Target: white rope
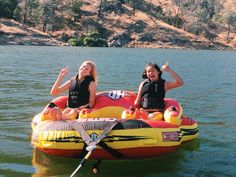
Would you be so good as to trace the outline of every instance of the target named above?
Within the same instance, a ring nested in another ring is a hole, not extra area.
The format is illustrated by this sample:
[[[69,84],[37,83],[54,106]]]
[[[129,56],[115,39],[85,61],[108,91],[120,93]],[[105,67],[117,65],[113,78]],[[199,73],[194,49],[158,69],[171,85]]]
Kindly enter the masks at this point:
[[[70,177],[73,177],[82,166],[85,161],[89,158],[92,152],[96,147],[95,145],[91,145],[86,148],[86,149],[88,152],[84,158],[83,158],[78,166],[71,175]]]

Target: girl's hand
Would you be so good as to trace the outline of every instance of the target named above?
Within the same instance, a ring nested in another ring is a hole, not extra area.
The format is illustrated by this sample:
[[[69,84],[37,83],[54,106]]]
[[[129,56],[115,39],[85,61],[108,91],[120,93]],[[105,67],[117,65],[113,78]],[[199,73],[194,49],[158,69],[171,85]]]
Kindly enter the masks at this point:
[[[83,105],[78,108],[79,111],[83,109],[88,109],[88,105]]]
[[[168,71],[166,72],[170,71],[170,67],[168,66],[168,62],[166,62],[166,64],[162,66],[161,71]]]
[[[66,76],[69,71],[69,67],[67,65],[66,67],[61,69],[60,71],[60,75],[61,77],[65,77],[65,74]]]

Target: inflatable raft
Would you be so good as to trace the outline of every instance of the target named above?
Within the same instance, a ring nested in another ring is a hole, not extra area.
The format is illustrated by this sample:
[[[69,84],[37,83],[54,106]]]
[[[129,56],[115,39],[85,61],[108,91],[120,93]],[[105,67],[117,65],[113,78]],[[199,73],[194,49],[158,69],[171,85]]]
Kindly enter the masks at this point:
[[[137,159],[154,157],[175,151],[182,143],[192,140],[198,137],[198,126],[196,121],[188,117],[184,116],[183,111],[178,102],[172,99],[165,99],[166,106],[163,121],[159,118],[148,118],[146,114],[135,111],[134,101],[136,97],[136,92],[115,90],[113,91],[107,91],[98,93],[96,97],[96,105],[91,109],[85,109],[81,111],[78,119],[74,120],[58,121],[44,120],[40,113],[33,118],[32,125],[32,144],[39,150],[47,154],[69,157],[77,157],[82,158],[88,151],[87,147],[92,146],[96,147],[91,155],[90,159]],[[55,99],[52,102],[62,109],[66,108],[67,99],[66,95]]]

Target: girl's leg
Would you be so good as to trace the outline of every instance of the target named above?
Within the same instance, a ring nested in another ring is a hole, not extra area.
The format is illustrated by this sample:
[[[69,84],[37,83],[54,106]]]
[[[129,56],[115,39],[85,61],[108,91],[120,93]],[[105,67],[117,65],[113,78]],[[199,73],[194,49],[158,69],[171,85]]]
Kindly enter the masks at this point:
[[[77,119],[77,118],[79,114],[79,112],[77,108],[73,108],[75,109],[71,109],[64,112],[62,113],[65,115],[65,119],[69,119],[72,120]]]
[[[163,120],[163,113],[161,112],[152,112],[154,113],[150,113],[148,116],[148,119],[153,120]]]
[[[63,116],[61,110],[57,107],[55,107],[50,110],[50,114],[53,120],[62,120],[63,118]]]
[[[72,109],[73,108],[67,108],[63,110],[63,114],[65,114],[65,115],[69,113]]]

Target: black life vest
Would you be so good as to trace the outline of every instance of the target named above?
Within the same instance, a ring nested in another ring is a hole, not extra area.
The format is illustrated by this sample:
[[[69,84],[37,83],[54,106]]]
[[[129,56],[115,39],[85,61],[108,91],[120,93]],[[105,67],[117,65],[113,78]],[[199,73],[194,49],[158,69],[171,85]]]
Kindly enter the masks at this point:
[[[87,76],[81,81],[78,80],[78,75],[73,79],[72,78],[71,83],[69,91],[68,103],[68,107],[73,108],[77,108],[88,103],[89,103],[89,95],[90,97],[89,88],[89,83],[90,85],[91,81],[94,81],[94,78],[91,76]]]
[[[165,106],[164,102],[165,94],[165,89],[164,84],[165,86],[165,80],[161,79],[158,79],[158,81],[151,81],[148,79],[145,81],[144,82],[143,87],[141,91],[141,107],[145,109],[163,109]]]

